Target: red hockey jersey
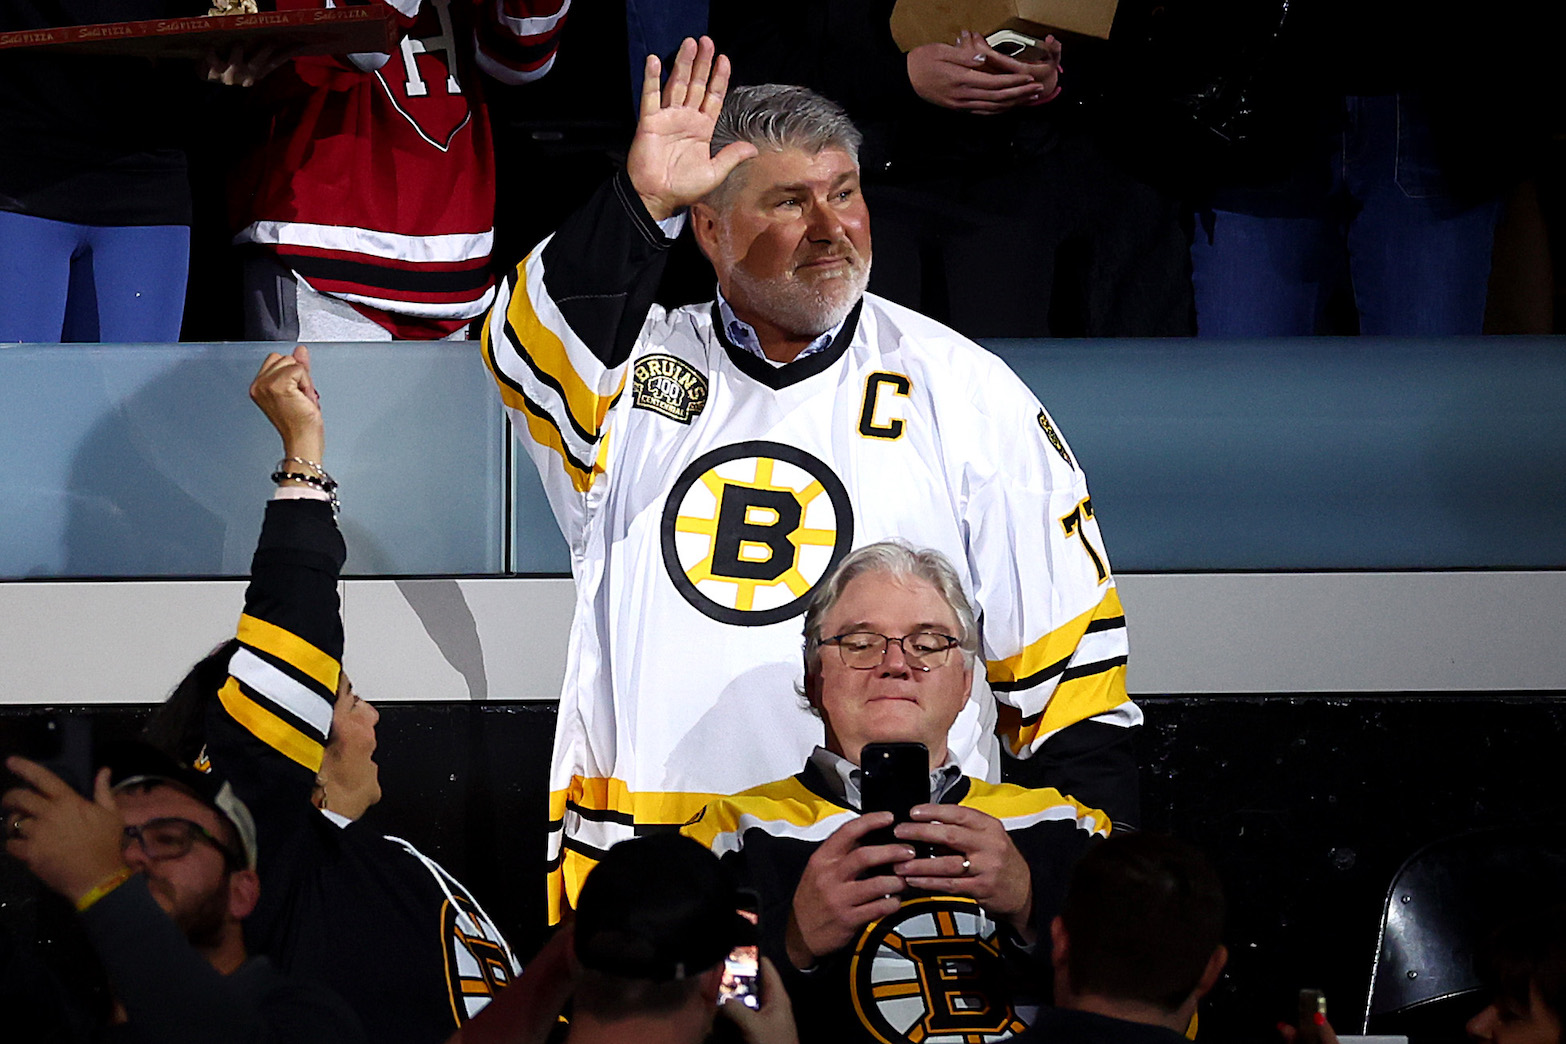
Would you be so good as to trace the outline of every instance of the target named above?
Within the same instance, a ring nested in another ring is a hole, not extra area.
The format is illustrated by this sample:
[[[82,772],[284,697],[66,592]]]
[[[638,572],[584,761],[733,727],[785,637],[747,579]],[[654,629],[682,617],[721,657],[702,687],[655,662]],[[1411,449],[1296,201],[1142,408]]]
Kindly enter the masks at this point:
[[[513,85],[538,78],[549,71],[570,0],[371,0],[391,8],[403,31],[397,51],[296,59],[262,83],[272,107],[270,133],[241,169],[233,199],[238,243],[256,243],[268,249],[317,292],[341,298],[399,337],[445,337],[487,309],[495,295],[491,266],[495,190],[494,152],[479,72]],[[337,6],[332,0],[277,0],[279,10]]]

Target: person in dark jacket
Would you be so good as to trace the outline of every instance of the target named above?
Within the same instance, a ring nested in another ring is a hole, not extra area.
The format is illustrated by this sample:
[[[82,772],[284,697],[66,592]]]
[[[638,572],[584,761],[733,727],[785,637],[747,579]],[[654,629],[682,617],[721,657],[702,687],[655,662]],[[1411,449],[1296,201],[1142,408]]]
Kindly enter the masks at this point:
[[[152,748],[137,744],[118,747],[95,776],[93,800],[82,797],[54,772],[26,758],[10,757],[5,766],[25,784],[4,794],[6,853],[22,862],[44,884],[73,903],[112,986],[115,1002],[112,1020],[94,1040],[156,1044],[201,1040],[354,1044],[365,1039],[357,1020],[341,1000],[317,983],[282,974],[266,957],[247,954],[242,924],[256,907],[259,891],[256,838],[249,812],[223,780],[188,767]]]
[[[385,835],[361,818],[382,796],[375,754],[378,712],[355,692],[341,666],[343,639],[337,584],[347,550],[334,516],[336,483],[323,468],[324,425],[306,347],[289,355],[269,354],[251,387],[251,395],[282,436],[283,458],[272,475],[279,488],[267,510],[235,639],[198,664],[155,718],[148,736],[186,760],[209,759],[252,809],[267,861],[261,868],[262,898],[247,927],[247,939],[285,970],[329,985],[357,1011],[371,1040],[420,1044],[444,1041],[522,970],[502,933],[473,896],[449,872],[405,840]]]

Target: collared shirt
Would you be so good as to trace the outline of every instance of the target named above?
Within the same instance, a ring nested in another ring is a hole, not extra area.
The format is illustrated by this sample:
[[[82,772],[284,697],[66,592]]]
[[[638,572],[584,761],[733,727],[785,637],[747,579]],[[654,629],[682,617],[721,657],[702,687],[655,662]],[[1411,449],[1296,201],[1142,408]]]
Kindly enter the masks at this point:
[[[819,745],[814,748],[809,760],[817,767],[834,797],[850,807],[860,809],[862,770],[840,755]],[[931,802],[939,802],[962,777],[961,768],[948,751],[946,762],[930,773]]]
[[[764,352],[754,328],[735,315],[720,288],[716,293],[718,309],[724,332],[731,342],[777,368],[786,364],[769,358]],[[795,361],[825,350],[831,345],[846,321],[846,318],[813,340],[795,357]]]
[[[784,363],[769,359],[763,350],[758,336],[752,326],[737,317],[719,288],[716,293],[719,316],[724,334],[735,345],[776,367],[781,367]],[[816,338],[795,357],[795,361],[824,350],[831,345],[846,321],[846,317],[831,328]],[[678,237],[685,223],[687,213],[683,211],[657,223],[666,238],[672,240]]]

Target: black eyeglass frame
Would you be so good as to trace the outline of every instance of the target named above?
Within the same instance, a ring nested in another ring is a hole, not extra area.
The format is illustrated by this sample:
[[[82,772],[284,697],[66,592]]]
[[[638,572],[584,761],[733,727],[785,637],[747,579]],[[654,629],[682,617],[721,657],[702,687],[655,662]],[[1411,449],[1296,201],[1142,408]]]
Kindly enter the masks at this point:
[[[202,825],[184,817],[171,816],[155,818],[139,825],[127,825],[123,828],[122,851],[134,842],[139,846],[148,859],[159,862],[180,858],[186,855],[197,840],[205,841],[217,849],[224,857],[227,868],[231,870],[242,869],[245,864],[242,856]],[[149,829],[172,823],[182,824],[185,828],[185,840],[180,851],[157,856],[148,846],[145,832]]]
[[[960,645],[961,640],[953,636],[934,631],[919,631],[896,637],[865,630],[856,630],[820,640],[819,645],[835,645],[845,666],[857,670],[874,670],[883,663],[892,642],[896,642],[902,651],[904,660],[911,668],[926,673],[947,663],[952,649]],[[843,641],[857,635],[872,636],[881,640],[879,655],[875,662],[861,666],[850,663],[842,645]],[[906,641],[921,636],[933,637],[943,640],[945,644],[938,650],[928,653],[910,652]],[[925,663],[932,656],[942,657],[938,663]]]

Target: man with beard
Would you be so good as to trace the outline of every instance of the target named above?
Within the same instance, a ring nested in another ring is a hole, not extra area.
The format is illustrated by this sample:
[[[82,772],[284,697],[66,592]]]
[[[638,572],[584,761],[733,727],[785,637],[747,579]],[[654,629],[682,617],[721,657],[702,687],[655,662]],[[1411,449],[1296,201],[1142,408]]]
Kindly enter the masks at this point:
[[[984,668],[952,727],[948,745],[965,774],[988,781],[999,775],[996,718],[1012,755],[1041,758],[1040,780],[1130,823],[1137,817],[1132,734],[1142,715],[1125,693],[1125,621],[1080,467],[1037,399],[1001,361],[949,329],[865,292],[872,255],[868,214],[859,190],[858,133],[839,107],[803,88],[769,85],[738,90],[725,101],[729,65],[706,38],[683,44],[666,86],[650,56],[628,166],[527,258],[503,288],[484,330],[484,353],[572,551],[577,600],[551,774],[551,914],[609,846],[652,825],[681,824],[710,800],[794,773],[817,742],[819,724],[798,701],[799,617],[816,586],[852,548],[893,536],[941,551],[957,565],[963,589],[982,612]],[[653,302],[670,243],[686,220],[718,275],[715,302],[669,310]]]
[[[21,757],[7,758],[6,767],[25,784],[3,794],[6,853],[22,862],[48,887],[73,902],[108,976],[116,1004],[100,1039],[117,1042],[169,1042],[193,1040],[323,1042],[365,1040],[357,1019],[335,995],[320,986],[283,977],[264,957],[247,957],[241,926],[259,897],[254,828],[248,811],[228,786],[147,746],[121,745],[95,776],[93,800],[86,800],[51,770]]]

